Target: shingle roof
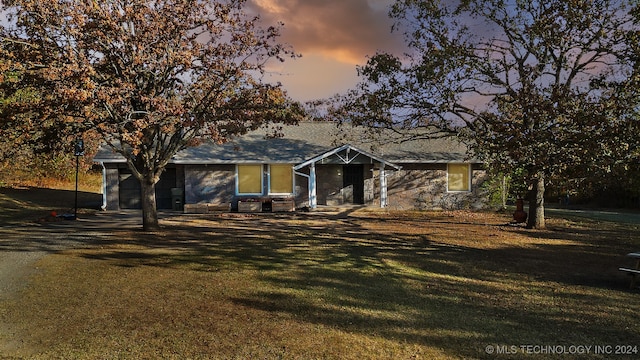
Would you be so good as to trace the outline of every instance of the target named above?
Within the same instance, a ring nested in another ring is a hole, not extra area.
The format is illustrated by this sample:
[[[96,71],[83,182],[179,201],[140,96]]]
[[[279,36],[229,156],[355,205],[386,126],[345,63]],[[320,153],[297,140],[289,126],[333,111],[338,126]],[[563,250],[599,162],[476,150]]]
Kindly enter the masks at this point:
[[[200,146],[186,149],[175,155],[172,162],[186,164],[284,163],[300,163],[345,144],[349,144],[393,163],[443,163],[461,161],[476,162],[467,155],[467,146],[453,138],[447,138],[426,140],[422,139],[404,142],[387,141],[393,137],[382,132],[375,141],[365,135],[365,129],[348,126],[338,127],[336,123],[324,122],[303,122],[295,126],[284,126],[282,130],[283,136],[278,138],[268,138],[266,130],[262,129],[251,132],[225,144],[204,143]],[[101,149],[93,160],[99,162],[114,162],[123,161],[123,158],[107,149]]]
[[[372,163],[376,162],[395,169],[398,170],[402,168],[380,157],[357,148],[349,144],[345,144],[330,151],[316,156],[294,166],[294,170],[298,170],[315,163],[319,162],[324,163],[325,160],[334,157],[340,159],[341,162],[349,163],[360,155],[364,155],[364,157],[369,159]]]

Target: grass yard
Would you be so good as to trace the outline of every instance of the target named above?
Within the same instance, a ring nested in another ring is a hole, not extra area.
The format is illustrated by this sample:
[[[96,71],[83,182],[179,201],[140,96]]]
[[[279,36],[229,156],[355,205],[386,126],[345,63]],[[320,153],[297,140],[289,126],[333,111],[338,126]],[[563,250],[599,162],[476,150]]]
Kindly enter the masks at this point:
[[[8,357],[96,359],[132,358],[199,359],[366,359],[549,358],[543,351],[563,352],[552,358],[577,358],[581,353],[589,358],[639,358],[640,347],[640,291],[628,289],[630,279],[617,271],[627,252],[640,250],[640,225],[551,218],[545,231],[533,231],[509,225],[510,215],[462,212],[401,212],[357,211],[345,216],[308,213],[287,215],[261,214],[173,215],[162,220],[165,231],[151,234],[114,225],[108,232],[92,232],[83,248],[50,254],[37,262],[37,271],[16,298],[0,304],[0,324],[6,323],[0,334],[0,354]],[[55,225],[38,225],[37,231],[56,231]]]
[[[47,179],[40,181],[46,183],[47,187],[36,186],[26,183],[11,187],[0,187],[0,226],[7,225],[21,225],[26,221],[39,220],[49,215],[51,211],[55,211],[59,214],[73,213],[75,205],[75,182],[61,181],[56,182]],[[94,212],[102,205],[102,196],[100,192],[102,179],[101,175],[81,173],[78,194],[79,213],[85,214]]]

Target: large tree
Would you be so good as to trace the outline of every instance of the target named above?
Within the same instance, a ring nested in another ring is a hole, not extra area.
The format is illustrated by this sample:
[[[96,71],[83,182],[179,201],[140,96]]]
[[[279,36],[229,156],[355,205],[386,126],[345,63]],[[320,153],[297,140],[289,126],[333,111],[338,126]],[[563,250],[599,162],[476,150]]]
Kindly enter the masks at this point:
[[[420,129],[419,136],[430,137],[446,134],[464,137],[472,144],[476,154],[503,170],[524,169],[533,194],[530,198],[528,227],[544,228],[544,192],[546,179],[575,167],[600,167],[620,155],[619,151],[633,145],[624,130],[630,125],[629,104],[619,99],[613,84],[625,80],[631,69],[625,55],[630,32],[637,28],[626,0],[558,0],[536,1],[506,0],[475,0],[453,1],[398,0],[390,11],[396,21],[395,29],[404,31],[409,51],[403,56],[381,52],[374,55],[359,71],[362,81],[357,88],[341,98],[337,114],[360,124],[401,130]]]
[[[129,167],[141,184],[144,229],[151,230],[158,227],[154,188],[167,164],[176,152],[206,140],[223,143],[235,136],[269,123],[297,121],[299,112],[280,86],[263,81],[268,62],[296,56],[289,47],[277,42],[281,26],[261,28],[257,17],[250,16],[244,11],[246,0],[81,0],[4,0],[3,10],[12,16],[3,30],[2,56],[4,63],[20,77],[12,86],[37,88],[40,96],[36,104],[30,104],[30,123],[40,124],[53,123],[78,136],[94,131],[115,151],[125,158]]]

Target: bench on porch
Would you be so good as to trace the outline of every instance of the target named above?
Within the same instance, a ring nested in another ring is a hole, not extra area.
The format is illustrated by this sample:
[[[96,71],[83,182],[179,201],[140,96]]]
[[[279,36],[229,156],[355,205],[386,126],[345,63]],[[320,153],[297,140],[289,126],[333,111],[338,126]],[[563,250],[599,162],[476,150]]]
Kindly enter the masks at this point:
[[[640,277],[640,252],[636,252],[634,253],[630,253],[625,256],[632,258],[637,260],[636,261],[635,268],[625,267],[620,267],[619,270],[620,271],[624,272],[631,276],[631,282],[630,287],[631,289],[635,288],[637,283],[638,277]]]

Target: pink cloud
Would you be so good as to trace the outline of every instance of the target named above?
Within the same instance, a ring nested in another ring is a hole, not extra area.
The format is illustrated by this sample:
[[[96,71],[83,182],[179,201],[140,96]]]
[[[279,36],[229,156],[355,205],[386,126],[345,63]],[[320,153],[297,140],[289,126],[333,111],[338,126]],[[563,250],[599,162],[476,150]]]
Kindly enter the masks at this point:
[[[253,11],[259,14],[265,23],[272,24],[280,21],[285,24],[282,40],[292,45],[296,51],[303,55],[308,54],[321,55],[333,60],[354,65],[365,63],[367,55],[372,55],[378,50],[382,50],[394,52],[399,51],[403,48],[404,43],[400,34],[391,34],[392,21],[388,16],[388,8],[393,0],[251,0],[250,5]]]

